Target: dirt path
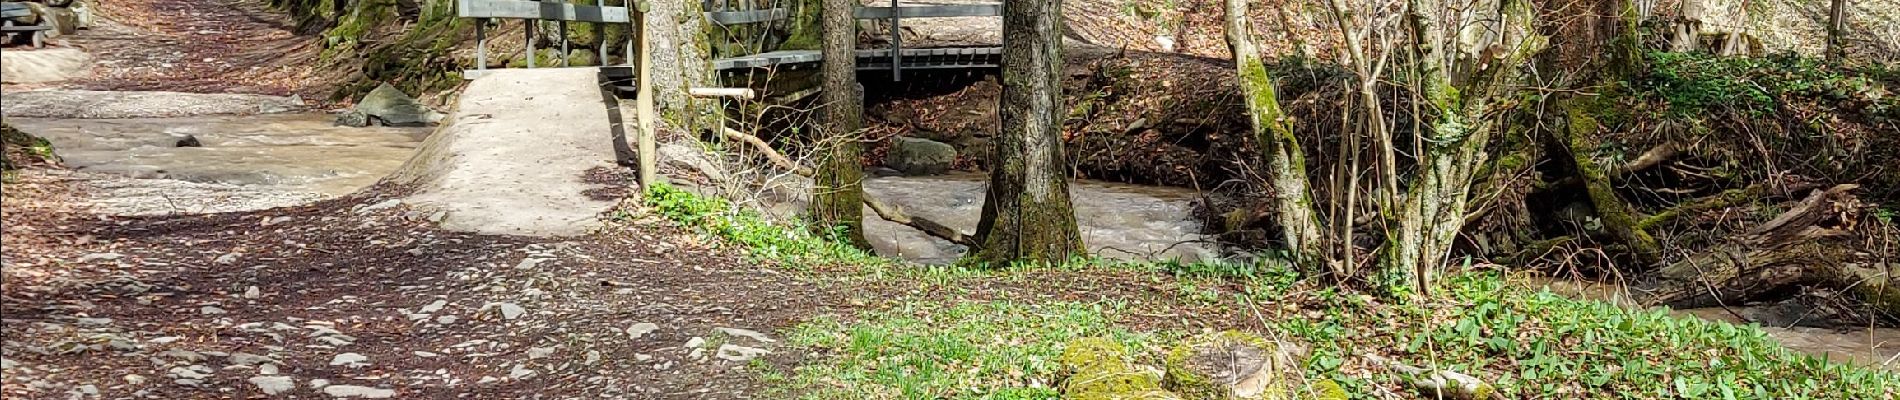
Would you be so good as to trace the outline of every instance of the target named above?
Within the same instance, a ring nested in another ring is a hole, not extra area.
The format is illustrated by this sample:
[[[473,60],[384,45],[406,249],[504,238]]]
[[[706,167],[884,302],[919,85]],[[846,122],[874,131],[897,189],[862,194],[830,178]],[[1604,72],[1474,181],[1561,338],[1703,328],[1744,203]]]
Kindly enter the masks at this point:
[[[422,215],[393,200],[400,191],[390,188],[304,206],[243,213],[137,218],[101,217],[70,206],[86,196],[56,174],[31,170],[6,188],[3,287],[4,378],[0,378],[0,395],[10,399],[66,398],[74,393],[113,398],[377,397],[412,398],[757,398],[749,357],[781,369],[797,362],[795,351],[778,351],[780,330],[840,302],[812,285],[726,251],[707,248],[696,236],[655,221],[622,222],[592,236],[564,241],[445,232],[432,228]]]
[[[296,34],[294,25],[279,13],[266,9],[263,2],[240,0],[128,0],[99,2],[95,6],[100,17],[93,28],[70,37],[69,43],[93,54],[96,60],[91,76],[63,84],[69,88],[98,90],[136,90],[210,93],[301,94],[308,99],[324,93],[323,75],[316,66],[320,47],[315,36]]]

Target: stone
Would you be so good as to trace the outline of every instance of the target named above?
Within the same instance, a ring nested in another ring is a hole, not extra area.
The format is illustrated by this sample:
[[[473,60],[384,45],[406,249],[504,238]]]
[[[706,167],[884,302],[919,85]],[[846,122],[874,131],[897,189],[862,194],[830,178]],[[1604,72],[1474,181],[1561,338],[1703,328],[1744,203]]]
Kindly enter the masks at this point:
[[[325,379],[313,379],[309,381],[309,386],[313,388],[323,388],[330,385],[329,380]]]
[[[486,309],[493,308],[499,312],[504,320],[513,320],[525,314],[526,310],[522,307],[513,303],[500,302],[502,303],[489,303],[482,308]]]
[[[247,380],[267,395],[275,395],[293,390],[296,386],[294,381],[291,377],[285,376],[254,376]]]
[[[200,308],[201,314],[208,315],[220,315],[225,314],[228,312],[221,308],[214,306],[204,306]]]
[[[342,398],[364,398],[369,399],[390,398],[394,397],[396,393],[394,390],[388,389],[351,385],[330,385],[322,388],[323,392],[333,397]]]
[[[1288,382],[1298,382],[1301,368],[1296,361],[1296,357],[1279,344],[1256,335],[1230,330],[1190,338],[1174,348],[1166,358],[1165,387],[1187,399],[1226,399],[1277,400],[1288,399],[1295,387]]]
[[[527,352],[529,359],[537,359],[549,357],[554,354],[555,350],[553,347],[531,347]]]
[[[351,111],[363,113],[370,122],[388,126],[431,126],[437,124],[444,118],[443,114],[430,108],[391,85],[384,83],[364,96]]]
[[[191,351],[178,349],[171,349],[159,353],[160,356],[180,359],[189,362],[199,362],[207,359],[207,357],[199,353]]]
[[[442,309],[448,304],[446,300],[441,300],[439,299],[421,307],[418,311],[418,313],[425,314],[433,313]]]
[[[147,381],[147,378],[141,375],[135,374],[127,374],[121,378],[126,382],[131,385],[140,385]]]
[[[234,353],[227,357],[227,361],[232,364],[250,366],[275,362],[275,360],[265,356],[246,353]]]
[[[759,356],[770,353],[770,351],[765,349],[729,344],[723,344],[715,351],[715,357],[728,361],[739,362],[749,361]]]
[[[227,253],[218,257],[213,260],[214,264],[223,265],[231,265],[237,262],[241,256],[239,253],[232,252],[234,253]]]
[[[10,359],[0,358],[0,370],[9,370],[16,367],[20,364],[15,361]]]
[[[256,299],[261,297],[261,291],[258,287],[254,286],[249,286],[245,291],[242,296],[247,299]]]
[[[738,328],[718,327],[714,330],[725,335],[739,337],[743,337],[755,340],[764,343],[773,343],[777,341],[762,333],[753,330]]]
[[[123,257],[123,255],[118,253],[89,253],[76,260],[77,263],[88,263],[96,261],[112,261],[117,260]]]
[[[334,356],[329,365],[336,366],[346,366],[354,368],[367,365],[368,357],[357,353],[342,353]]]
[[[941,174],[948,171],[958,154],[955,148],[948,144],[921,138],[898,136],[892,138],[885,162],[887,166],[908,175],[930,175]]]
[[[258,366],[258,373],[261,375],[276,375],[280,372],[278,365],[273,363],[271,364],[263,364]]]
[[[418,357],[426,358],[430,358],[440,356],[440,354],[432,352],[424,351],[413,351],[412,354]]]
[[[446,315],[442,316],[439,316],[435,318],[436,323],[440,324],[445,325],[451,324],[458,321],[458,317],[451,315]]]
[[[193,135],[186,135],[176,140],[174,147],[182,148],[187,147],[204,147],[201,141]]]
[[[632,325],[626,330],[631,339],[638,339],[658,329],[658,325],[651,323],[637,323]]]
[[[583,66],[595,66],[599,64],[599,58],[593,49],[571,49],[566,58],[570,66],[578,67]]]
[[[399,199],[390,199],[382,201],[370,205],[364,206],[357,210],[360,213],[365,213],[396,207],[403,202]]]
[[[511,379],[523,379],[530,378],[537,375],[537,371],[525,367],[521,364],[516,364],[512,367],[509,375]]]
[[[338,126],[357,127],[369,127],[371,123],[369,115],[360,111],[351,110],[338,114],[334,121],[334,125]]]

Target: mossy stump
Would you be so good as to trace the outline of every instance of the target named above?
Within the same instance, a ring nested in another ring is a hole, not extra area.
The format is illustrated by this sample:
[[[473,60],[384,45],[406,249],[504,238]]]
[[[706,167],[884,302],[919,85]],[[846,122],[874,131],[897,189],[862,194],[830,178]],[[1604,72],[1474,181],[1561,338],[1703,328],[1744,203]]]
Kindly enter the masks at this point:
[[[1126,348],[1108,338],[1090,337],[1069,342],[1059,360],[1064,377],[1060,386],[1064,399],[1077,400],[1128,400],[1143,399],[1178,400],[1182,398],[1161,388],[1159,376],[1151,370],[1131,364],[1126,355]]]
[[[1166,387],[1188,400],[1294,400],[1293,389],[1299,379],[1299,368],[1292,357],[1276,343],[1256,335],[1230,330],[1188,339],[1171,351],[1166,360]]]

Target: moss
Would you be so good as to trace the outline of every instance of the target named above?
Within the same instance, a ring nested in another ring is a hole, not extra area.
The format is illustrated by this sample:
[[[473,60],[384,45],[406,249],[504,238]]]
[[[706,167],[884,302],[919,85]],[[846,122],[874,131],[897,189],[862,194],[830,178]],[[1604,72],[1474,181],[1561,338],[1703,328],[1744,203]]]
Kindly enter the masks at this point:
[[[1189,339],[1174,347],[1165,360],[1165,387],[1190,400],[1284,400],[1290,398],[1282,375],[1289,373],[1287,365],[1280,365],[1279,347],[1276,343],[1256,335],[1233,330],[1228,330]],[[1194,365],[1194,358],[1204,349],[1215,346],[1226,347],[1250,347],[1260,350],[1266,358],[1266,373],[1276,381],[1266,383],[1267,387],[1259,394],[1249,397],[1237,397],[1228,383],[1215,381]]]
[[[1309,384],[1301,394],[1303,399],[1322,400],[1348,400],[1350,397],[1346,391],[1336,382],[1330,379],[1320,379]]]
[[[1568,141],[1573,165],[1582,181],[1598,215],[1608,230],[1633,251],[1639,260],[1652,265],[1660,261],[1660,245],[1642,226],[1638,217],[1616,194],[1607,175],[1589,154],[1596,148],[1594,135],[1601,134],[1601,125],[1585,109],[1589,107],[1573,103],[1566,107]],[[1590,100],[1581,104],[1591,104]]]
[[[1070,341],[1058,359],[1066,376],[1061,385],[1064,399],[1078,400],[1163,399],[1179,399],[1173,394],[1161,389],[1158,378],[1152,373],[1131,364],[1127,359],[1127,350],[1119,343],[1103,337],[1087,337]]]
[[[821,0],[798,0],[789,7],[789,35],[783,43],[779,45],[778,50],[820,50],[822,33]]]

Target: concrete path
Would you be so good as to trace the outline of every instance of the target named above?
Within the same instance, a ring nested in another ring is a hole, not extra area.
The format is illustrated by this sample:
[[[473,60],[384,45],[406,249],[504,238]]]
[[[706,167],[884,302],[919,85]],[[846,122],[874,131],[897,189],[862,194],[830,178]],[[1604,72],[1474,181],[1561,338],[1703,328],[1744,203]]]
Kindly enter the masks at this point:
[[[392,182],[416,184],[418,190],[405,201],[418,209],[435,210],[444,229],[482,233],[543,236],[571,236],[583,234],[600,225],[597,215],[614,205],[613,196],[587,196],[589,189],[605,189],[624,182],[588,182],[589,170],[616,168],[609,111],[613,106],[601,91],[595,69],[564,69],[499,69],[469,83],[451,116],[423,145],[420,152],[389,178]]]

